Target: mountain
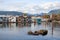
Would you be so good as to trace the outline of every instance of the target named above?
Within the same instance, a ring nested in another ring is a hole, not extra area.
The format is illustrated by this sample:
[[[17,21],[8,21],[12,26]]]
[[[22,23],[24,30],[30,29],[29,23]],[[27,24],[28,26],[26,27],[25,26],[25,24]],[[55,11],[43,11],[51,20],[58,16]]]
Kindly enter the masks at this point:
[[[0,15],[15,15],[13,16],[17,15],[21,16],[20,15],[22,16],[24,13],[16,11],[0,11]],[[26,13],[27,16],[42,16],[46,14],[46,13],[34,14]]]
[[[23,15],[23,13],[22,12],[12,11],[0,11],[0,15]]]
[[[60,9],[54,9],[56,10],[52,10],[48,13],[51,14],[60,14]]]
[[[37,14],[33,14],[33,16],[38,16],[49,15],[48,13],[41,13]]]

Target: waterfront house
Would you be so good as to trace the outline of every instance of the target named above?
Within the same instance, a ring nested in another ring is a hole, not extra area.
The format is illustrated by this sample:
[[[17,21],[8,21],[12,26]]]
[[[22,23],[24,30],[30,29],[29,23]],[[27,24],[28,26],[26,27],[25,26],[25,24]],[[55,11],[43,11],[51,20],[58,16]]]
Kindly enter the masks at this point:
[[[50,18],[53,20],[60,21],[60,14],[54,14],[50,15]]]
[[[46,21],[50,20],[50,15],[43,15],[42,17],[42,21]]]
[[[19,23],[23,23],[24,19],[24,17],[23,16],[20,16],[16,17],[16,22]]]
[[[30,23],[31,23],[32,19],[31,21],[31,16],[27,16],[27,22]]]
[[[42,19],[41,16],[37,16],[36,19],[36,21],[38,24],[41,23],[42,20],[40,19]]]
[[[24,19],[24,23],[31,23],[31,16],[30,15],[28,16],[25,12],[23,15]]]
[[[36,23],[36,16],[32,16],[31,19],[33,23]]]
[[[2,20],[3,17],[0,17],[0,23],[4,22],[3,21],[3,18]]]
[[[15,18],[17,19],[16,20],[18,24],[25,25],[29,25],[27,24],[31,23],[31,16],[19,16]]]
[[[8,16],[8,21],[11,23],[15,23],[16,21],[16,16],[10,16],[9,18]]]
[[[31,19],[32,17],[32,22],[36,23],[41,22],[41,18],[42,20],[41,16],[32,16]]]
[[[56,14],[52,14],[51,16],[50,14],[50,18],[53,20],[56,20],[57,16]]]
[[[6,15],[0,15],[0,22],[8,22],[8,16]]]

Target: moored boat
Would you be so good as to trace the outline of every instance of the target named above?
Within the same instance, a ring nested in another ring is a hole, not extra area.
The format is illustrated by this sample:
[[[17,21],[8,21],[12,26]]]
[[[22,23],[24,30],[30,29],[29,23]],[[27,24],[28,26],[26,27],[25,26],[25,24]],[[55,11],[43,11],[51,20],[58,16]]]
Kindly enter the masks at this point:
[[[29,31],[28,34],[31,35],[47,35],[48,31],[46,30],[39,30],[37,31],[33,31],[35,32]]]

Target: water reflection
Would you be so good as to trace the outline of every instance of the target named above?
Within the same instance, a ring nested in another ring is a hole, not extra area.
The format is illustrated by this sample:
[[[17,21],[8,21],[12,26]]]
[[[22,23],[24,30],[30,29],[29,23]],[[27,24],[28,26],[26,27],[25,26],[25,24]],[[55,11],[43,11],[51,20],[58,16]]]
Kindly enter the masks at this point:
[[[14,27],[22,27],[27,26],[25,27],[30,26],[32,25],[29,23],[24,24],[18,23],[2,23],[1,25],[0,23],[0,28],[4,28],[9,27],[7,28],[11,27],[9,28]]]
[[[52,36],[54,36],[58,37],[58,34],[60,37],[60,23],[52,22]]]
[[[55,22],[50,23],[50,22],[42,22],[41,24],[37,24],[37,23],[23,23],[22,25],[21,23],[3,23],[3,24],[0,24],[0,35],[1,35],[0,37],[3,36],[2,38],[4,38],[6,36],[6,39],[7,37],[11,38],[12,37],[13,38],[14,36],[18,36],[18,37],[24,37],[25,34],[25,37],[30,37],[29,35],[27,35],[27,33],[29,30],[32,30],[34,32],[35,30],[41,30],[41,29],[45,29],[48,30],[48,34],[45,37],[55,37],[55,38],[60,38],[60,23],[55,23]],[[8,35],[11,35],[11,36],[6,36],[8,34]],[[35,38],[32,35],[33,39]],[[40,36],[37,37],[40,39]],[[7,31],[7,32],[6,32]],[[13,36],[13,37],[12,36]],[[15,39],[15,38],[14,39]]]
[[[31,26],[31,23],[16,23],[17,28],[18,27],[22,27],[27,26],[25,27],[30,26]]]

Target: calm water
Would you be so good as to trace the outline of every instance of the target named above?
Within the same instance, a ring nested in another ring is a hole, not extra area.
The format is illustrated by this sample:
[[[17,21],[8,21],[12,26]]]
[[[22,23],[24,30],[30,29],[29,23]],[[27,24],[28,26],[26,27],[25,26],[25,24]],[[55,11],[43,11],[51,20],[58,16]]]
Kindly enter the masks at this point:
[[[0,40],[60,40],[60,24],[58,23],[50,23],[42,22],[41,24],[37,24],[31,23],[32,24],[26,23],[28,24],[23,24],[19,23],[21,24],[12,23],[6,24],[7,23],[3,24],[0,24]],[[42,30],[40,29],[44,29],[48,30],[48,34],[44,36],[40,35],[39,36],[29,35],[26,33],[30,30],[34,31],[37,30]]]

